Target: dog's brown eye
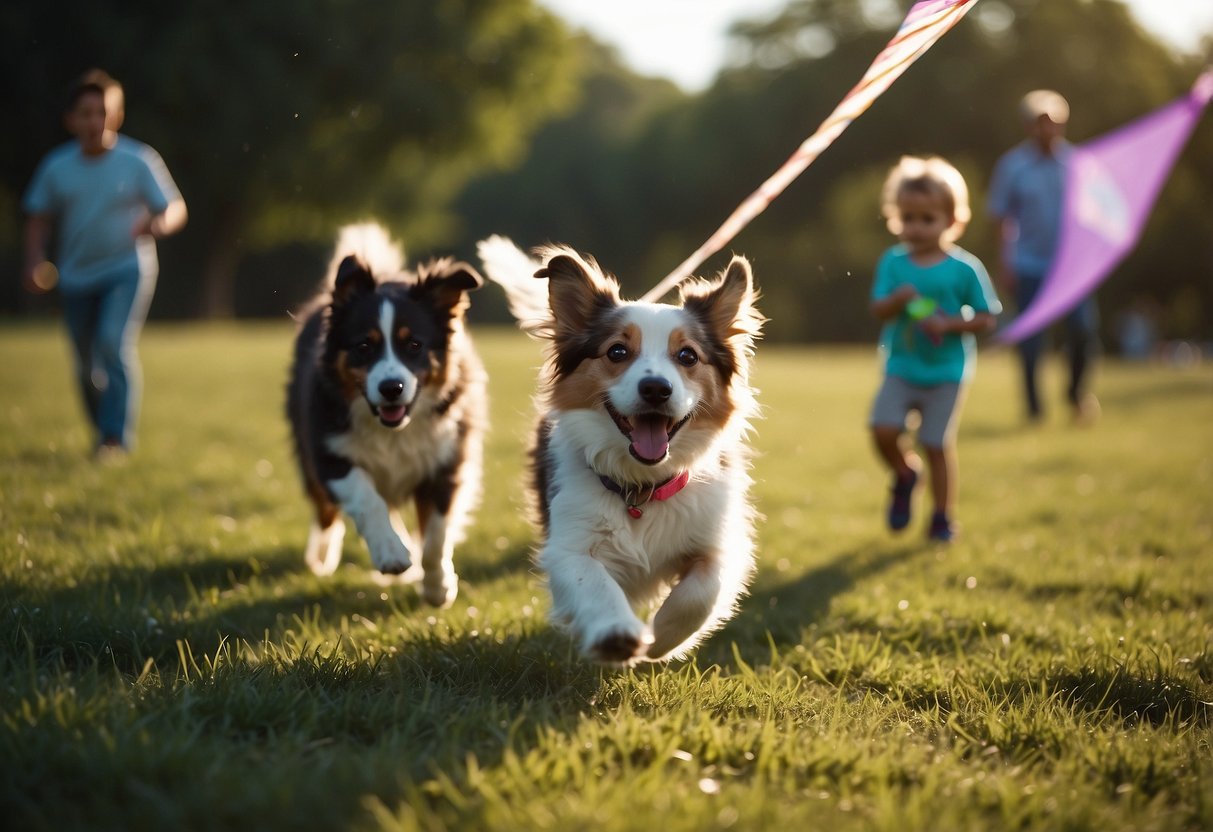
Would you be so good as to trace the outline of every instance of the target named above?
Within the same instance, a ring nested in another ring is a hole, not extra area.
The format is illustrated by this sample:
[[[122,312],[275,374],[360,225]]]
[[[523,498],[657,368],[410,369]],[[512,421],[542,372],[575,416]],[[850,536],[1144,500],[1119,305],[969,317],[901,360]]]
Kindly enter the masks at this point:
[[[405,353],[409,355],[414,355],[419,353],[422,349],[422,345],[420,341],[410,338],[405,341],[403,347]]]
[[[363,340],[356,344],[354,348],[355,355],[359,358],[368,358],[373,354],[374,348],[369,340]]]
[[[606,352],[606,356],[611,362],[618,363],[627,359],[629,354],[627,347],[622,344],[618,343],[609,347]]]
[[[683,347],[676,355],[676,360],[684,366],[693,366],[699,362],[699,358],[696,352],[692,349],[688,347]]]

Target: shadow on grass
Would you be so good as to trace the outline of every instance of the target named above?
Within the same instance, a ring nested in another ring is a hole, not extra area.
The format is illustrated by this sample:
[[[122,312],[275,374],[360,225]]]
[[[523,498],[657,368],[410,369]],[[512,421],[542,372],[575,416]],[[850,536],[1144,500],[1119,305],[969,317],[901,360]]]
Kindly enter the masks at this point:
[[[1184,399],[1206,399],[1213,391],[1213,386],[1204,375],[1183,375],[1172,372],[1167,375],[1153,378],[1141,386],[1135,385],[1096,391],[1104,410],[1137,410],[1147,405],[1156,403],[1160,400],[1166,400],[1170,406],[1177,405]]]
[[[242,779],[262,777],[268,765],[291,789],[267,794],[256,809],[318,828],[337,828],[365,811],[368,793],[390,806],[406,800],[406,791],[443,773],[458,782],[470,756],[483,768],[498,766],[508,750],[524,756],[536,743],[572,733],[593,708],[607,672],[574,656],[570,641],[540,621],[523,623],[523,635],[420,627],[402,643],[389,628],[365,643],[327,636],[324,647],[285,641],[285,630],[333,632],[374,612],[430,616],[412,585],[378,586],[356,562],[325,579],[311,576],[294,546],[280,546],[230,557],[156,566],[124,565],[81,577],[75,585],[37,593],[0,585],[0,671],[10,679],[9,695],[38,703],[49,680],[72,685],[71,699],[89,704],[92,729],[79,738],[53,719],[27,720],[0,735],[0,747],[40,748],[38,772],[21,775],[16,818],[47,818],[45,807],[61,804],[72,784],[88,780],[99,759],[107,759],[104,792],[134,798],[132,784],[150,787],[176,805],[214,792],[196,787],[196,773],[225,759],[237,794]],[[469,582],[486,582],[517,571],[529,555],[524,545],[491,562],[471,558],[461,569]],[[104,799],[92,792],[78,796],[84,817],[104,816]],[[113,735],[129,750],[118,762],[102,738]],[[155,726],[156,747],[140,745],[148,739],[131,725]]]
[[[1022,420],[1005,422],[979,421],[974,420],[970,423],[963,423],[960,432],[960,439],[972,441],[1002,441],[1012,439],[1029,437],[1041,431],[1040,427],[1028,423]]]
[[[481,771],[498,767],[508,752],[523,757],[538,744],[574,734],[579,721],[592,711],[604,672],[569,659],[551,631],[499,639],[465,637],[452,643],[424,636],[399,653],[369,660],[326,650],[305,651],[285,661],[224,661],[188,678],[164,674],[169,683],[150,686],[108,714],[103,703],[91,716],[97,730],[80,730],[53,720],[15,724],[11,733],[0,733],[0,747],[37,748],[38,767],[13,773],[8,795],[0,795],[17,820],[41,818],[46,829],[66,810],[92,820],[76,828],[129,828],[130,806],[147,806],[151,819],[173,820],[175,815],[204,816],[218,828],[246,828],[256,816],[276,827],[345,828],[366,812],[368,795],[390,807],[415,799],[441,804],[442,797],[416,787],[435,778],[464,789],[470,759]],[[228,794],[252,802],[243,813],[226,804]],[[157,794],[163,809],[133,799],[141,794]],[[105,810],[115,794],[124,808],[112,814]],[[89,824],[113,816],[121,822],[109,827]],[[75,793],[68,809],[46,808],[64,805],[65,791]],[[265,783],[266,789],[249,792],[249,781]]]
[[[1168,726],[1180,731],[1192,727],[1206,729],[1213,725],[1213,704],[1208,699],[1208,687],[1176,675],[1162,667],[1132,666],[1111,659],[1073,669],[1060,669],[1038,678],[990,679],[968,688],[907,688],[879,691],[915,710],[936,712],[944,717],[956,715],[977,738],[995,744],[1005,743],[1007,734],[1020,734],[1034,743],[1023,726],[1044,725],[1063,733],[1071,729],[1047,717],[1035,718],[1058,706],[1073,713],[1108,717],[1128,727],[1144,723],[1155,727]],[[958,701],[957,691],[966,691],[977,697],[975,701]],[[1024,723],[1018,731],[1014,728],[1017,722]],[[1002,715],[990,721],[991,713]]]
[[[732,645],[736,645],[746,663],[766,661],[772,643],[779,647],[802,643],[805,627],[825,619],[835,598],[851,590],[858,582],[905,562],[933,552],[934,545],[909,539],[892,544],[876,544],[839,553],[830,560],[786,581],[773,583],[760,576],[749,596],[742,600],[740,613],[699,650],[700,665],[713,662],[726,666],[733,666]]]
[[[1206,728],[1213,726],[1213,703],[1206,701],[1209,691],[1200,691],[1161,667],[1134,669],[1117,664],[1105,667],[1088,667],[1052,674],[1047,683],[1048,689],[1073,709],[1088,712],[1107,712],[1131,725],[1142,722],[1157,726],[1173,720]],[[1035,682],[1025,679],[1012,688],[1020,696],[1030,695]]]
[[[461,579],[474,583],[486,583],[515,576],[535,573],[532,567],[531,552],[533,547],[528,543],[511,546],[501,552],[493,554],[491,561],[478,557],[467,557],[460,559],[458,550],[456,554],[456,567]]]
[[[26,467],[33,471],[43,472],[59,470],[81,464],[80,460],[87,458],[87,450],[82,448],[78,451],[80,459],[72,458],[76,447],[69,437],[61,441],[52,447],[44,445],[38,446],[24,444],[16,447],[7,449],[4,454],[5,464],[17,467]]]
[[[209,552],[195,561],[185,557],[170,564],[108,566],[80,577],[72,585],[34,592],[12,584],[0,584],[0,610],[8,635],[0,638],[7,652],[66,669],[90,668],[102,659],[122,673],[137,675],[149,659],[163,669],[179,663],[179,643],[185,642],[196,655],[212,655],[226,640],[279,641],[287,630],[313,626],[318,629],[338,628],[344,619],[372,618],[385,614],[415,614],[435,611],[420,600],[416,585],[401,583],[379,584],[364,557],[351,553],[333,576],[314,577],[295,546],[278,546],[224,558]],[[459,567],[466,585],[489,583],[525,568],[529,551],[520,545],[493,561],[473,560]]]

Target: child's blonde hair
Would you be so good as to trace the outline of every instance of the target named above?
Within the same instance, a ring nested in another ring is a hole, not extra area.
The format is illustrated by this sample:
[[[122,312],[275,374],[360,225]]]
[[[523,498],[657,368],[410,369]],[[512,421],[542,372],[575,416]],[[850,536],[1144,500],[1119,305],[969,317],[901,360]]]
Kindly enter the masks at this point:
[[[951,214],[953,222],[941,237],[945,243],[953,242],[961,236],[971,218],[968,189],[963,177],[955,167],[939,156],[925,157],[903,156],[891,170],[883,186],[881,211],[890,232],[898,236],[902,231],[897,202],[904,193],[919,193],[938,198],[945,211]]]

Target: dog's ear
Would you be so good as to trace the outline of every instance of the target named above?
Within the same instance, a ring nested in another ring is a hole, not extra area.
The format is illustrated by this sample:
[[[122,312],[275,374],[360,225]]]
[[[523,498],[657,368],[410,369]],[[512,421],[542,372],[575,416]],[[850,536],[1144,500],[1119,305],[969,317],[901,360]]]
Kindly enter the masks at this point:
[[[465,262],[443,259],[432,263],[422,269],[422,276],[418,286],[420,293],[432,298],[436,307],[449,310],[452,315],[462,312],[468,305],[467,293],[483,286],[484,280],[474,267]]]
[[[339,307],[345,304],[352,298],[357,295],[374,291],[376,284],[374,278],[365,263],[357,255],[349,255],[343,259],[338,268],[332,293],[333,305]]]
[[[683,307],[705,326],[713,342],[731,357],[722,363],[732,369],[744,369],[744,359],[752,350],[754,341],[760,337],[765,318],[756,308],[758,293],[754,286],[751,266],[744,257],[734,256],[729,265],[715,282],[709,283],[702,282],[685,284],[681,292]]]
[[[548,259],[545,266],[535,273],[535,278],[548,278],[549,304],[552,313],[554,334],[558,341],[584,334],[589,330],[591,322],[599,315],[619,305],[618,285],[604,276],[596,267],[584,264],[580,259],[570,255],[558,253]]]
[[[744,257],[734,256],[728,267],[714,283],[688,284],[684,287],[682,301],[685,308],[692,313],[724,341],[740,335],[757,337],[765,320],[754,306],[758,294],[754,287],[751,265]]]

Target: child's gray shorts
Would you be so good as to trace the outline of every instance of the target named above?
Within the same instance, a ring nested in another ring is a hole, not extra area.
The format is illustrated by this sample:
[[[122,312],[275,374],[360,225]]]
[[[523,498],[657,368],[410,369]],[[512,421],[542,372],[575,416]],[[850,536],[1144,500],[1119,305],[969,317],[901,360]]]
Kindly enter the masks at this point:
[[[947,383],[929,386],[918,386],[898,377],[886,375],[872,407],[869,423],[871,427],[895,427],[903,431],[907,429],[906,418],[909,412],[918,411],[922,417],[918,430],[918,440],[925,447],[942,448],[955,432],[962,389],[960,383]]]

